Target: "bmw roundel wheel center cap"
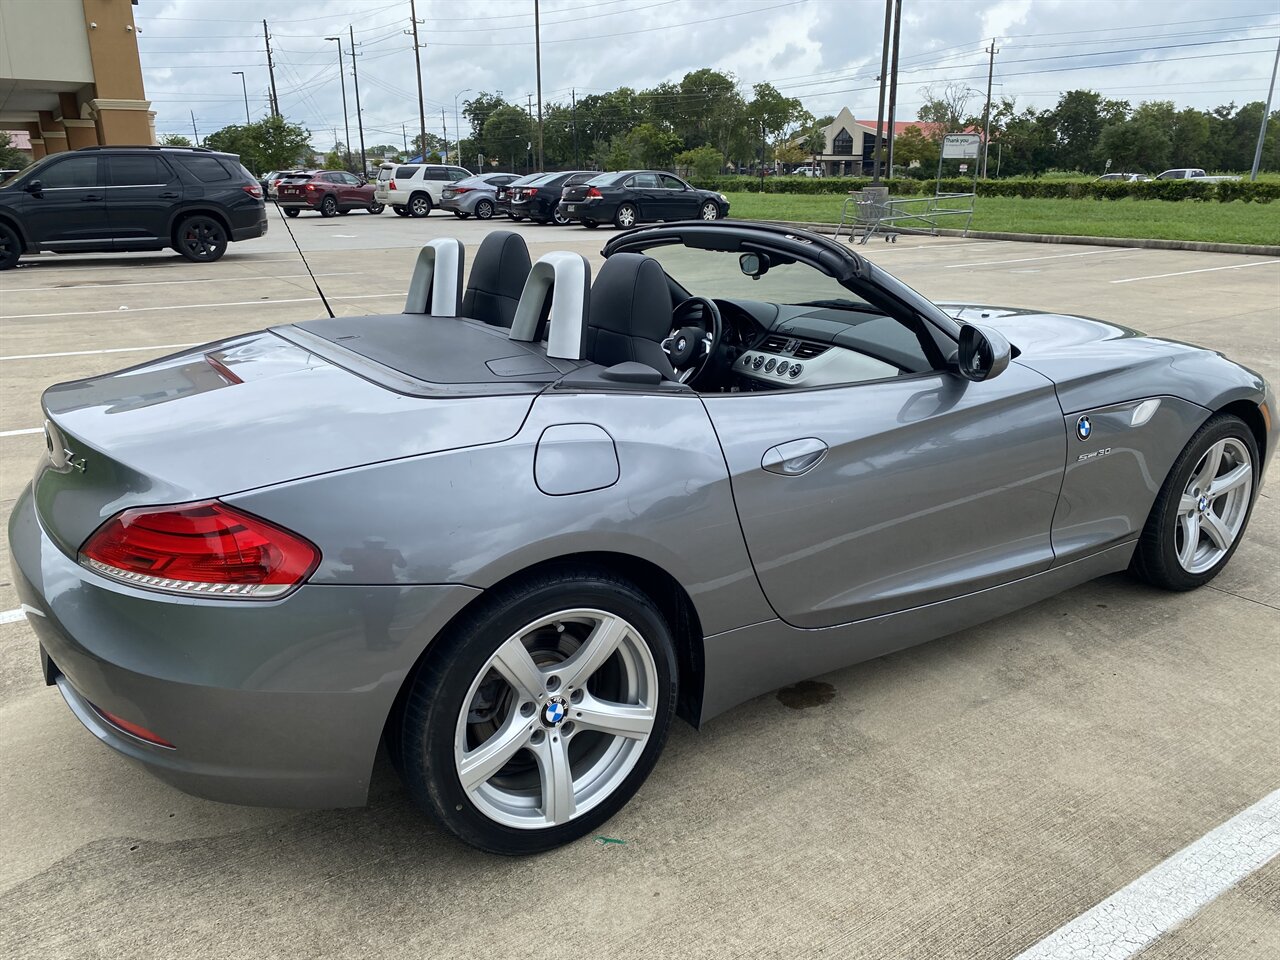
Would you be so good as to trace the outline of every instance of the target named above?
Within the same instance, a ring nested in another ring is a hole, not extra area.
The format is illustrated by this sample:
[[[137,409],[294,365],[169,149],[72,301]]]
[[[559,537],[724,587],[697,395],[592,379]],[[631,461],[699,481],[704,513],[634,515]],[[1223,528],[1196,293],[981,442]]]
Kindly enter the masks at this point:
[[[543,724],[548,727],[558,727],[567,715],[567,703],[562,697],[552,697],[544,705],[541,716]]]

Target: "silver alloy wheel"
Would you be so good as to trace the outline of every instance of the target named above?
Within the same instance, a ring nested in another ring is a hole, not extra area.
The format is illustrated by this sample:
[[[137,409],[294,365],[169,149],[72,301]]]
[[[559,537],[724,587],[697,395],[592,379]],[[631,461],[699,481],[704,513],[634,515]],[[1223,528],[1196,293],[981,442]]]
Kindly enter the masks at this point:
[[[629,205],[624,205],[617,213],[618,225],[623,228],[629,228],[635,225],[636,221],[636,214],[634,208]]]
[[[571,221],[560,210],[558,204],[553,208],[552,217],[555,224],[562,226],[568,225]]]
[[[1252,493],[1253,471],[1250,455],[1245,443],[1229,436],[1214,443],[1198,462],[1180,499],[1177,513],[1174,543],[1179,564],[1189,573],[1200,574],[1214,567],[1230,549],[1244,526]]]
[[[570,609],[539,618],[509,637],[479,671],[465,698],[455,729],[455,768],[464,791],[482,814],[499,823],[522,830],[557,826],[582,815],[609,797],[639,762],[654,727],[659,686],[654,656],[637,629],[618,615],[595,609]]]
[[[492,203],[487,200],[482,200],[477,203],[475,214],[478,219],[487,220],[493,216],[494,208]]]
[[[705,221],[713,221],[719,219],[719,208],[713,203],[709,201],[703,205],[701,212],[701,218]]]

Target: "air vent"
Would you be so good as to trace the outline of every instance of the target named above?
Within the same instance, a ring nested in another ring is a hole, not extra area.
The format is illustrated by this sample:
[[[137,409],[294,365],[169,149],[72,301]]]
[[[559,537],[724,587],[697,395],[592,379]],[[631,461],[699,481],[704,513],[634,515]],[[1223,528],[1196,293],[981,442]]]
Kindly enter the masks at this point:
[[[797,360],[811,359],[825,353],[829,346],[819,344],[807,343],[802,342],[796,349],[794,355]]]
[[[764,342],[757,348],[765,352],[780,353],[784,350],[788,342],[788,338],[774,335],[766,338]]]

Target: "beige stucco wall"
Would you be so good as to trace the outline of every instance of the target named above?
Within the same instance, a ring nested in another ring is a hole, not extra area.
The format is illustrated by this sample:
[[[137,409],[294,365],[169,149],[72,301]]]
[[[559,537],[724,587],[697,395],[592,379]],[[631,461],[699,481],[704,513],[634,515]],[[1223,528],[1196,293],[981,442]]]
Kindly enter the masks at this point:
[[[93,83],[94,76],[85,28],[85,10],[82,0],[0,0],[0,77],[84,83]]]

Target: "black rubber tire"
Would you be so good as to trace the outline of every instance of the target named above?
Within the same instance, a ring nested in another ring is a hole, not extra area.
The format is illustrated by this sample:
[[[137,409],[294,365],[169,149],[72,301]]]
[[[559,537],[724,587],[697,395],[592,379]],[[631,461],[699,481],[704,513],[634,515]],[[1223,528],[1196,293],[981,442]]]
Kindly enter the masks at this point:
[[[582,225],[588,229],[593,230],[599,228],[599,223],[594,221],[586,220],[581,221]]]
[[[385,209],[385,204],[375,202],[369,205],[366,209],[369,214],[374,215],[381,215]]]
[[[298,217],[300,214],[300,209],[295,207],[284,208],[284,212],[287,217],[294,218]]]
[[[228,237],[225,228],[215,219],[202,215],[194,215],[184,219],[177,224],[174,233],[175,247],[180,254],[190,261],[201,263],[208,263],[216,261],[222,257],[228,245]]]
[[[410,217],[419,218],[429,216],[432,211],[434,204],[429,194],[421,193],[412,196],[407,206]]]
[[[0,222],[0,270],[12,269],[18,262],[23,250],[22,242],[16,231],[6,224]]]
[[[388,747],[399,752],[395,762],[415,803],[463,841],[488,852],[506,855],[525,855],[552,849],[591,833],[623,807],[648,776],[664,746],[674,714],[678,677],[671,629],[653,601],[630,582],[600,569],[566,564],[490,592],[433,642],[431,651],[410,676],[402,710],[391,721],[397,728],[387,736]],[[454,729],[471,682],[497,647],[526,624],[540,617],[569,607],[588,607],[622,615],[644,635],[657,666],[659,692],[654,728],[638,762],[612,795],[583,815],[559,826],[540,829],[518,829],[490,820],[474,806],[458,780],[454,757]]]
[[[337,215],[339,211],[336,198],[331,194],[324,197],[321,202],[319,209],[322,217],[331,218]]]
[[[1260,463],[1257,443],[1252,431],[1242,420],[1230,414],[1216,414],[1208,419],[1190,439],[1172,466],[1152,507],[1131,562],[1130,571],[1143,580],[1165,590],[1188,591],[1203,585],[1217,576],[1230,560],[1247,530],[1258,488]],[[1192,473],[1211,444],[1228,437],[1240,440],[1248,450],[1253,468],[1253,494],[1240,531],[1227,551],[1214,566],[1198,575],[1185,570],[1178,561],[1175,546],[1174,523],[1182,493],[1190,481]]]
[[[629,229],[639,224],[638,212],[632,203],[623,203],[618,208],[613,219],[614,226],[620,229]],[[624,227],[623,220],[623,212],[630,209],[632,216],[632,222]]]
[[[519,216],[515,216],[508,214],[509,219],[513,222],[518,223],[522,222],[526,218]]]
[[[454,210],[453,213],[456,218],[462,220],[468,219],[470,215],[462,211]]]
[[[348,215],[351,211],[351,209],[339,209],[339,214],[343,216]]]
[[[393,205],[392,208],[395,214],[402,217],[409,217],[409,212],[406,206],[400,205]]]
[[[477,204],[474,212],[477,219],[482,220],[488,220],[493,217],[495,208],[491,201],[481,199]]]

